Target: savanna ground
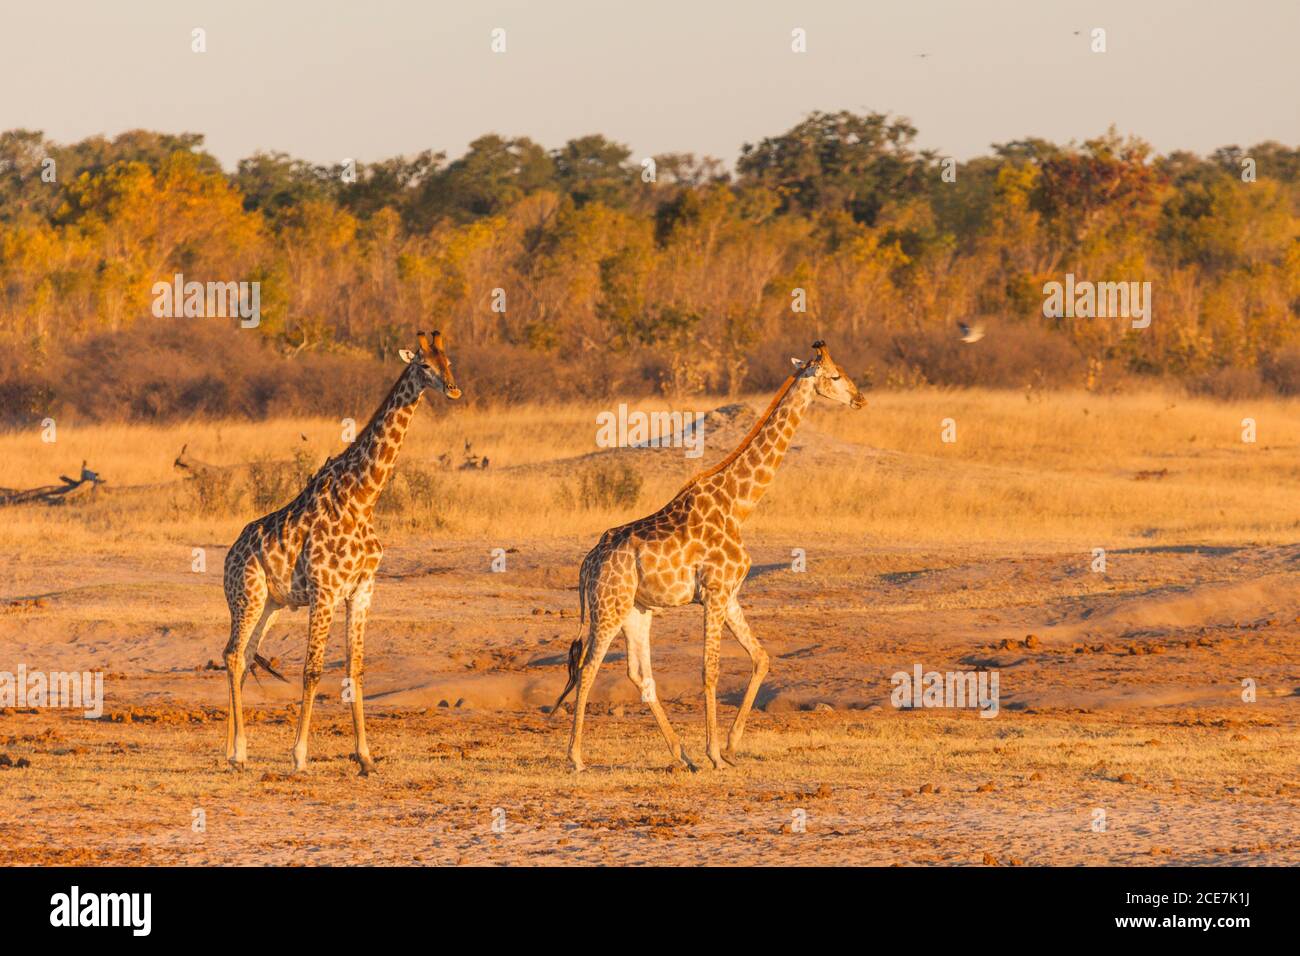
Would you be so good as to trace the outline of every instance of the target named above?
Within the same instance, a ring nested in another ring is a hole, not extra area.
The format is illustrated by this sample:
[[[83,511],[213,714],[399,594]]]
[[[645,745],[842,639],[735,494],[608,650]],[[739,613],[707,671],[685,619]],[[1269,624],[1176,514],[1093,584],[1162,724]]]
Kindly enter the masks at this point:
[[[417,418],[378,517],[386,551],[367,639],[368,732],[380,773],[357,776],[347,706],[339,700],[342,642],[336,625],[304,775],[287,775],[307,615],[284,614],[262,647],[296,683],[248,682],[249,771],[225,770],[222,558],[243,523],[293,495],[298,475],[341,447],[338,419],[88,427],[62,421],[52,445],[36,429],[0,435],[0,487],[51,483],[86,461],[110,482],[87,502],[0,510],[0,670],[104,671],[105,718],[13,708],[2,713],[0,765],[0,849],[9,863],[261,863],[1294,864],[1300,861],[1300,402],[1263,399],[1229,405],[1163,394],[875,392],[863,411],[818,406],[746,532],[755,567],[741,594],[751,625],[774,659],[735,769],[675,774],[653,722],[626,677],[619,643],[605,660],[586,737],[587,773],[571,775],[565,756],[569,716],[544,713],[563,683],[565,649],[577,633],[576,566],[603,529],[658,508],[689,473],[730,451],[766,398],[709,417],[703,458],[686,460],[681,449],[595,450],[594,408],[575,406],[486,411],[433,402]],[[657,615],[652,634],[658,692],[697,763],[703,756],[700,608]],[[894,709],[889,675],[919,663],[928,671],[998,670],[1001,704],[992,720],[971,711]],[[727,727],[749,672],[744,652],[725,639],[721,720]],[[194,458],[232,468],[185,480],[171,464],[184,443]],[[460,471],[467,439],[489,468]],[[956,442],[940,441],[943,418],[956,421]],[[1242,419],[1255,420],[1258,441],[1242,442]],[[1106,572],[1093,571],[1094,548],[1106,549]],[[791,570],[793,549],[806,553],[806,572]],[[495,548],[505,551],[505,571],[490,570]]]

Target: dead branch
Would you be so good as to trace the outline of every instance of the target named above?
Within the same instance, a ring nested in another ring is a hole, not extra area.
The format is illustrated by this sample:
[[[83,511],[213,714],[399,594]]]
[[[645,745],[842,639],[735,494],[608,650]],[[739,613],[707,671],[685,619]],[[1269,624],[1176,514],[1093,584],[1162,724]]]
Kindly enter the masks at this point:
[[[50,505],[64,504],[71,500],[78,499],[94,492],[100,484],[106,483],[99,475],[87,468],[87,463],[83,460],[80,479],[73,479],[63,475],[59,476],[63,484],[42,486],[26,489],[0,488],[0,506],[4,506],[38,502]]]

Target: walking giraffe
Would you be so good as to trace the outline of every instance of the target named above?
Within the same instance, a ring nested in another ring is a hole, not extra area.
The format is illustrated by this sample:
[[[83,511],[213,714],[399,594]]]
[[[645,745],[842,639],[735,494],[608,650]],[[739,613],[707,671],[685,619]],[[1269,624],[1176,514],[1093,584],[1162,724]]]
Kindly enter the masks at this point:
[[[403,439],[426,388],[438,388],[451,400],[460,396],[438,331],[431,338],[420,332],[418,353],[400,350],[406,367],[363,431],[344,453],[327,461],[291,503],[245,526],[225,560],[224,586],[231,617],[231,636],[225,652],[229,686],[226,759],[238,769],[247,761],[241,694],[250,639],[253,661],[269,669],[256,651],[279,610],[309,607],[308,643],[303,672],[303,694],[292,758],[295,772],[306,768],[308,728],[334,608],[342,599],[346,615],[346,657],[355,739],[355,754],[363,776],[375,770],[365,738],[362,686],[364,628],[382,551],[370,521],[376,501],[392,473]]]
[[[707,755],[716,770],[732,764],[747,718],[770,660],[748,627],[736,596],[752,563],[741,541],[741,526],[767,489],[814,394],[860,409],[866,398],[832,360],[823,341],[813,343],[815,355],[810,361],[792,360],[796,368],[740,445],[717,465],[691,479],[669,503],[652,515],[605,532],[581,565],[579,585],[580,619],[590,615],[584,655],[582,638],[572,644],[569,655],[569,681],[553,709],[552,715],[576,683],[578,689],[568,755],[575,771],[582,771],[581,745],[585,708],[599,665],[620,629],[626,637],[628,674],[652,712],[675,760],[681,766],[695,769],[658,700],[651,671],[649,633],[653,611],[698,602],[705,610],[703,683],[705,699]],[[718,740],[716,695],[723,624],[750,655],[752,670],[747,688],[722,753]]]

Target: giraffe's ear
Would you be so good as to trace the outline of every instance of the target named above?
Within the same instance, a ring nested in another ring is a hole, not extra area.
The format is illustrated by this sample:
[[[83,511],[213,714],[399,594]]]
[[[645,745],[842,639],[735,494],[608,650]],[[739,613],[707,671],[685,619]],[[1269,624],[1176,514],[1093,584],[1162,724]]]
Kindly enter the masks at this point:
[[[803,370],[807,367],[807,363],[803,361],[796,357],[791,357],[791,361],[794,367],[799,370]]]
[[[406,349],[400,349],[398,354],[405,363],[409,364],[414,358],[414,353]]]

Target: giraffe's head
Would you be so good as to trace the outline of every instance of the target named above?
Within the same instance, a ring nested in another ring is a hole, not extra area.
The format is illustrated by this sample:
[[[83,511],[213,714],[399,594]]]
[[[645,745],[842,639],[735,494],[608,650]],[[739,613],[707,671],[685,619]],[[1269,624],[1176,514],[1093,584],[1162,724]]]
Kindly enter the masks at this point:
[[[449,360],[444,350],[441,332],[436,331],[430,336],[423,332],[418,333],[419,348],[416,354],[404,349],[399,352],[403,361],[413,366],[412,372],[416,375],[422,389],[435,388],[441,390],[448,399],[458,399],[462,392],[456,387]]]
[[[856,409],[866,405],[866,400],[853,381],[831,358],[824,342],[819,340],[813,343],[814,357],[808,361],[792,358],[793,365],[799,370],[796,374],[801,378],[812,378],[816,392],[824,397]]]

